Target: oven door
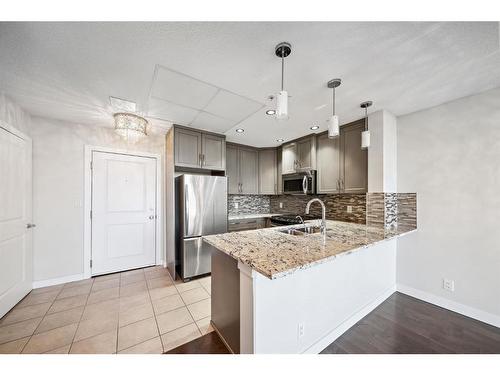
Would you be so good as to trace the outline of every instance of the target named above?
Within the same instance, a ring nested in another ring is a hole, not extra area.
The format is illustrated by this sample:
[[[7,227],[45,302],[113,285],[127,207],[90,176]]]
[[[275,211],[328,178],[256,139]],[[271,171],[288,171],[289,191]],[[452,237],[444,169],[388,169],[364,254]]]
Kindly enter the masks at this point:
[[[315,171],[311,172],[283,176],[283,194],[298,194],[302,195],[307,194],[315,194],[316,190],[316,178]]]

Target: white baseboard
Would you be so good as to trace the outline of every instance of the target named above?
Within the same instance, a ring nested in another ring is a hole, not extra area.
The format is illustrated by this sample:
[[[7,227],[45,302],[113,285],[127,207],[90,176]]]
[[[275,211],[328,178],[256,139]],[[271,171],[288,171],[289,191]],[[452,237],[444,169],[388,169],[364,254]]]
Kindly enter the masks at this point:
[[[495,315],[469,306],[461,304],[439,296],[401,284],[397,284],[397,291],[410,296],[435,305],[455,312],[480,321],[500,328],[500,316]]]
[[[396,291],[396,286],[394,285],[379,296],[360,310],[347,319],[342,323],[314,344],[308,348],[302,353],[309,354],[318,354],[329,345],[359,321],[372,311],[389,297]]]
[[[39,288],[56,285],[74,281],[77,281],[85,279],[83,272],[82,274],[78,274],[72,275],[56,278],[44,280],[37,281],[33,281],[33,289]]]

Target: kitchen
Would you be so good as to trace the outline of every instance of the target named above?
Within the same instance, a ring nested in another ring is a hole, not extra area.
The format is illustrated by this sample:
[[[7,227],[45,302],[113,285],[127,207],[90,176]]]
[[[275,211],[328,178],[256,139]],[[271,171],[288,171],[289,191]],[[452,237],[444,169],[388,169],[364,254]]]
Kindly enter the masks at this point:
[[[495,22],[81,22],[0,22],[0,61],[0,165],[5,182],[0,187],[0,288],[0,353],[19,354],[363,354],[500,353],[497,232],[498,133],[500,86],[499,24]]]

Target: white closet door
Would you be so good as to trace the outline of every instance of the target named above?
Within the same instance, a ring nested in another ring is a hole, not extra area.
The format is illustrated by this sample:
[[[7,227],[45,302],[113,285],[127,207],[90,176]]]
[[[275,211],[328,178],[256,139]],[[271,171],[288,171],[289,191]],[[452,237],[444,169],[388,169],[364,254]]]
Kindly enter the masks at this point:
[[[32,229],[28,229],[32,216],[32,199],[31,140],[15,131],[6,125],[0,124],[0,318],[4,315],[28,293],[32,288]]]
[[[156,160],[152,158],[93,151],[92,157],[92,275],[108,273],[147,266],[155,264],[156,216]]]

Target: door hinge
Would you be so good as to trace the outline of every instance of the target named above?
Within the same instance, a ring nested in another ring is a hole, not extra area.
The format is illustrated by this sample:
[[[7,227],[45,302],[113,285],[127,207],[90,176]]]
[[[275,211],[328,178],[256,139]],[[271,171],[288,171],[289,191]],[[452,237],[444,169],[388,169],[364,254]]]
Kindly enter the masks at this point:
[[[92,171],[93,167],[93,161],[90,161],[90,168]]]
[[[90,268],[92,268],[92,258],[90,261]]]
[[[91,209],[90,211],[90,218],[91,220],[93,216],[92,211]]]

